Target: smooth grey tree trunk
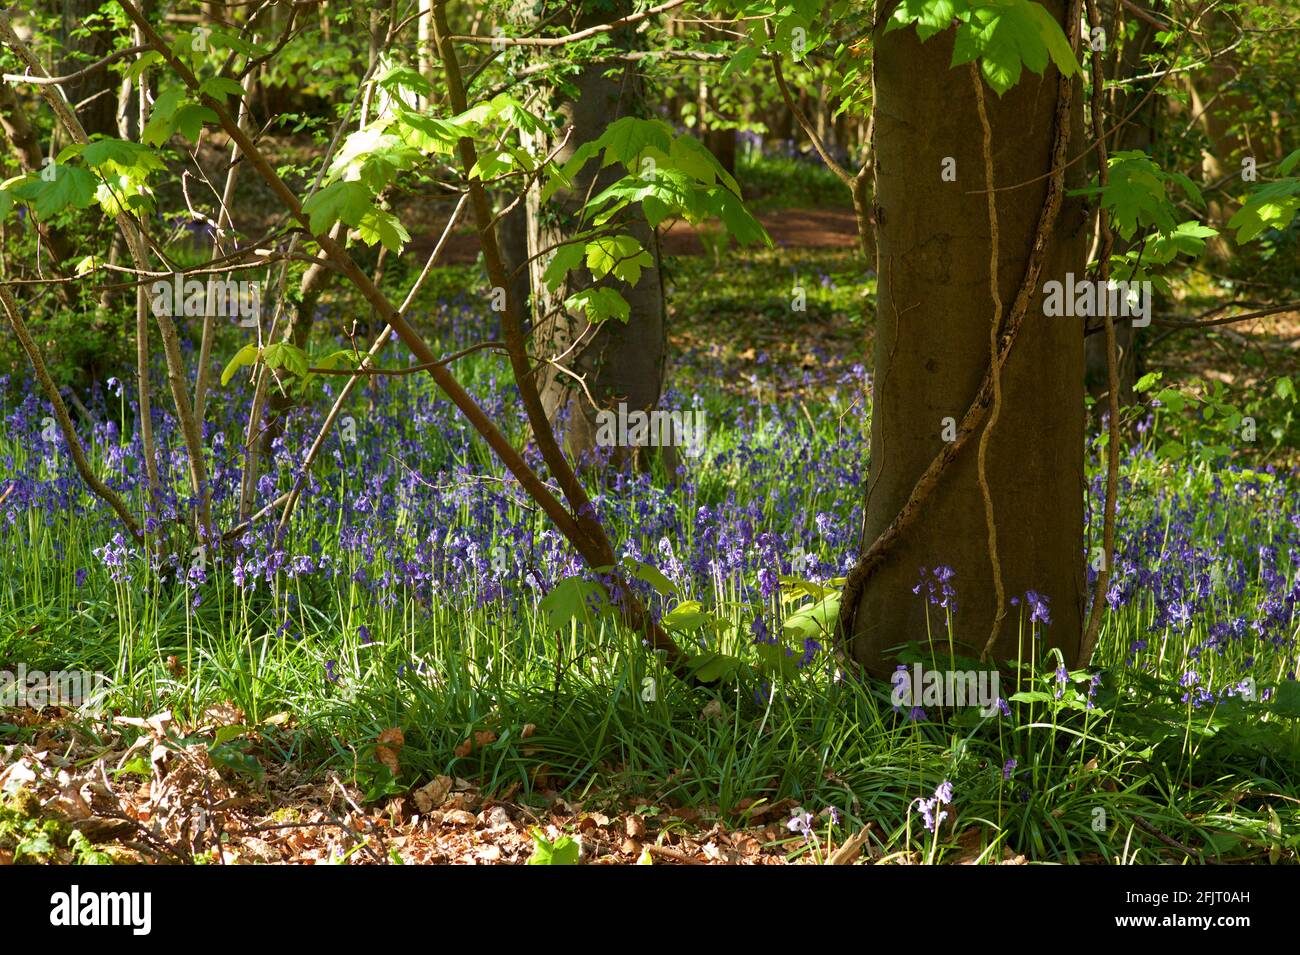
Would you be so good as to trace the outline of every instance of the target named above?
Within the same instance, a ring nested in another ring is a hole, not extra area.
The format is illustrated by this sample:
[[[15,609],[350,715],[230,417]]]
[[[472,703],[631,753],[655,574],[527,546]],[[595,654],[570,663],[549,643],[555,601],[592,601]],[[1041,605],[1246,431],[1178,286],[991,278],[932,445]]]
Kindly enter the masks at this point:
[[[875,91],[876,187],[879,285],[868,503],[864,523],[864,546],[870,544],[902,509],[918,478],[942,448],[945,417],[961,421],[990,363],[988,335],[993,311],[989,274],[990,240],[981,129],[968,66],[951,69],[952,30],[921,43],[911,29],[886,33],[876,32]],[[1080,319],[1043,317],[1042,283],[1071,271],[1083,278],[1088,236],[1082,203],[1066,198],[1050,241],[1039,285],[1002,376],[1003,406],[988,448],[987,475],[998,528],[999,557],[1008,600],[1032,589],[1049,597],[1052,621],[1047,639],[1073,661],[1081,636],[1086,587],[1083,537],[1084,347]],[[954,627],[959,653],[978,657],[991,633],[996,605],[981,489],[977,482],[977,433],[953,462],[910,529],[868,582],[856,609],[852,655],[879,676],[893,668],[890,647],[927,639],[926,601],[912,592],[923,568],[952,567],[959,602]],[[1048,186],[1058,75],[1051,66],[1043,77],[1028,73],[1000,99],[985,85],[996,184],[1032,183],[999,194],[999,283],[1004,319],[1021,283]],[[1021,608],[1009,606],[993,655],[999,661],[1016,658]],[[1075,93],[1070,154],[1083,142],[1080,94]],[[930,608],[936,643],[947,644],[942,611]],[[956,160],[957,180],[944,183],[940,174],[945,156]],[[1066,189],[1081,185],[1081,163],[1066,172]],[[1063,20],[1063,3],[1048,0],[1046,7]]]

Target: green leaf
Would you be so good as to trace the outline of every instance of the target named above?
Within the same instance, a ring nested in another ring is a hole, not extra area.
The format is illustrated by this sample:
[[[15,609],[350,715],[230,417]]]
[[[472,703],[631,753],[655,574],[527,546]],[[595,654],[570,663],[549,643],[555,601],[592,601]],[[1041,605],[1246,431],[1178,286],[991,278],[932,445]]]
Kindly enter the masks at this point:
[[[585,250],[583,245],[574,243],[568,243],[556,249],[552,258],[543,274],[543,278],[549,290],[553,292],[563,281],[568,272],[582,264]]]
[[[167,142],[176,128],[176,115],[181,106],[186,100],[186,90],[182,87],[169,87],[156,98],[147,124],[141,135],[141,142],[155,146],[160,146]]]
[[[1237,230],[1237,242],[1242,243],[1250,241],[1269,229],[1284,229],[1290,224],[1300,206],[1300,179],[1290,178],[1269,183],[1253,192],[1250,197],[1228,222],[1228,227]]]
[[[803,639],[810,638],[818,639],[825,638],[833,634],[839,615],[841,596],[840,592],[834,592],[817,602],[801,608],[787,617],[782,624],[784,632]]]
[[[708,191],[705,203],[706,207],[720,218],[730,235],[742,244],[761,244],[769,248],[773,247],[772,240],[762,225],[749,211],[737,195],[724,187],[714,187]]]
[[[527,863],[531,865],[578,865],[580,860],[581,845],[566,834],[553,842],[547,840],[541,830],[535,828],[530,832],[534,842],[534,850]]]
[[[387,70],[374,81],[377,86],[399,96],[404,90],[428,98],[432,93],[432,87],[428,80],[417,70],[409,66],[397,65]]]
[[[671,148],[672,134],[671,127],[661,120],[648,120],[635,117],[623,117],[610,124],[596,141],[605,152],[604,166],[616,161],[621,163],[634,173],[636,160],[649,146],[658,149],[667,155]]]
[[[141,54],[124,73],[124,78],[134,83],[147,68],[154,64],[163,62],[163,55],[155,50],[148,50]]]
[[[223,370],[221,378],[221,385],[225,387],[237,371],[242,367],[254,364],[259,358],[260,352],[257,346],[250,344],[239,349]]]
[[[1273,704],[1273,710],[1280,715],[1290,718],[1300,718],[1300,681],[1292,680],[1283,680],[1276,688]]]
[[[402,224],[392,212],[375,207],[371,207],[362,218],[358,226],[358,233],[362,241],[369,245],[379,243],[394,253],[400,253],[405,244],[410,241],[410,235]]]
[[[213,745],[219,746],[244,736],[253,728],[240,724],[232,724],[218,727],[214,732],[213,737]]]
[[[703,610],[699,601],[683,601],[662,617],[660,622],[666,629],[676,631],[690,631],[705,627],[719,629],[725,627],[726,623],[713,614]]]
[[[915,23],[919,39],[923,42],[950,27],[959,14],[966,14],[969,9],[967,0],[904,0],[895,9],[886,28],[886,33]]]
[[[653,268],[654,260],[635,238],[624,234],[610,237],[602,237],[589,242],[585,248],[587,266],[598,281],[610,273],[634,287],[639,281],[643,268]]]
[[[752,68],[759,54],[760,50],[756,44],[749,44],[734,54],[724,67],[720,75],[721,80],[727,80],[731,75],[736,74],[743,76]]]
[[[590,322],[597,323],[613,318],[625,323],[630,319],[630,306],[624,297],[614,289],[602,286],[584,290],[569,297],[564,303],[565,308],[571,312],[583,311]]]
[[[575,619],[582,621],[591,616],[599,616],[608,609],[608,600],[602,587],[597,583],[574,576],[560,580],[540,602],[539,607],[545,616],[549,630],[559,630],[565,628]]]
[[[629,569],[631,576],[647,583],[661,594],[678,594],[678,587],[653,565],[627,557],[622,563]]]
[[[243,90],[241,84],[233,78],[222,76],[217,76],[200,83],[199,92],[207,95],[220,102],[224,102],[228,96],[233,96],[238,100],[243,96]]]
[[[284,368],[297,377],[305,377],[308,372],[307,356],[304,350],[290,342],[278,342],[266,347],[263,352],[263,358],[269,368],[274,369]]]
[[[1068,41],[1064,36],[1060,26],[1045,8],[1028,0],[976,0],[964,22],[959,25],[956,33],[952,63],[953,67],[979,59],[982,74],[999,97],[1019,82],[1023,65],[1033,73],[1042,74],[1050,58],[1065,75],[1072,75],[1078,68]]]
[[[193,142],[197,141],[204,124],[217,122],[218,118],[216,113],[207,107],[197,104],[186,104],[177,111],[174,118],[176,130],[185,138]]]
[[[1144,374],[1134,386],[1134,391],[1139,394],[1144,393],[1149,390],[1162,379],[1162,373],[1157,371]]]
[[[670,153],[670,160],[673,166],[698,180],[705,185],[712,185],[720,179],[732,192],[740,195],[740,186],[705,145],[687,134],[683,134],[674,139]]]
[[[319,190],[303,204],[303,209],[309,216],[309,229],[315,235],[326,234],[339,220],[348,226],[359,227],[365,214],[373,208],[372,195],[365,185],[357,181],[337,181]]]
[[[41,186],[35,198],[34,209],[37,215],[44,218],[69,208],[85,208],[94,201],[97,184],[93,175],[84,169],[76,166],[56,163],[52,181],[40,180]]]
[[[755,645],[755,651],[763,668],[787,679],[793,678],[799,671],[799,657],[783,644],[760,643]]]
[[[154,150],[140,144],[120,139],[107,138],[98,140],[85,146],[81,154],[85,163],[94,168],[105,167],[111,171],[134,174],[138,178],[143,178],[150,171],[164,169],[164,163]]]
[[[698,681],[705,683],[710,683],[719,681],[736,672],[742,666],[742,661],[736,657],[716,652],[706,652],[693,657],[688,662],[688,667]]]

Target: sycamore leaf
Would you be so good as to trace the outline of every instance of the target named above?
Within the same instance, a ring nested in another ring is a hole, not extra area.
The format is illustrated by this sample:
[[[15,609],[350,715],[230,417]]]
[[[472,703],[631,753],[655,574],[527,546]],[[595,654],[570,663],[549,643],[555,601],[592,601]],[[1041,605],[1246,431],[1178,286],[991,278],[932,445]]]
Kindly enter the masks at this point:
[[[552,842],[548,841],[539,829],[533,829],[531,833],[534,843],[534,851],[528,860],[528,865],[578,865],[580,861],[581,845],[571,837],[565,835]]]
[[[1288,178],[1269,183],[1254,191],[1250,197],[1228,222],[1228,227],[1237,230],[1237,242],[1242,243],[1250,241],[1269,229],[1284,229],[1290,224],[1300,206],[1300,179]]]
[[[163,61],[163,55],[155,50],[150,50],[141,54],[130,66],[123,76],[134,83],[149,66]]]
[[[451,155],[464,132],[447,121],[425,116],[406,110],[399,110],[397,119],[392,125],[392,129],[400,136],[406,144],[422,153],[440,155]]]
[[[674,594],[678,592],[678,588],[657,568],[650,564],[627,557],[623,562],[628,569],[632,576],[649,584],[657,591],[662,594]]]
[[[48,181],[41,179],[41,187],[35,197],[34,210],[38,216],[45,218],[68,208],[85,208],[94,201],[97,185],[95,178],[91,173],[77,166],[56,163],[54,167],[54,178]]]
[[[348,226],[359,227],[363,218],[373,207],[372,195],[365,185],[356,181],[337,181],[319,190],[303,204],[303,209],[309,216],[309,229],[315,235],[325,234],[337,222],[341,221]]]
[[[612,272],[618,278],[634,286],[638,283],[643,268],[653,268],[654,260],[635,238],[625,234],[609,237],[602,237],[587,243],[585,249],[587,266],[598,281]]]
[[[200,84],[199,93],[207,95],[220,102],[224,102],[227,96],[233,96],[238,100],[243,96],[243,90],[239,82],[233,78],[222,76],[217,76],[204,81]]]
[[[358,226],[360,239],[368,245],[381,244],[392,252],[399,253],[410,238],[409,233],[393,213],[372,206],[362,218]]]
[[[207,107],[193,103],[182,106],[178,109],[174,117],[175,129],[185,138],[193,142],[197,140],[204,124],[217,122],[218,118],[216,113]]]
[[[154,151],[140,144],[120,139],[101,139],[85,146],[81,154],[87,165],[94,167],[108,166],[118,172],[133,175],[137,178],[143,178],[149,171],[163,169],[165,165]]]
[[[260,352],[257,346],[250,344],[239,349],[222,372],[221,383],[223,387],[227,385],[231,379],[240,368],[253,364],[258,360]]]
[[[904,0],[895,9],[886,28],[886,33],[915,23],[919,40],[924,41],[950,27],[959,14],[965,14],[968,10],[967,0]]]
[[[584,621],[590,615],[599,615],[608,608],[608,599],[600,584],[574,576],[566,578],[557,583],[539,603],[539,608],[545,616],[549,630],[565,629],[574,620]]]
[[[753,66],[760,52],[759,46],[755,44],[749,44],[734,54],[724,67],[719,78],[725,80],[733,74],[744,76]]]
[[[705,652],[691,658],[688,662],[688,666],[697,680],[703,683],[710,683],[719,681],[734,673],[740,668],[742,661],[736,657],[716,652]]]
[[[573,243],[567,243],[556,249],[549,264],[543,274],[543,278],[549,290],[553,292],[563,281],[568,272],[582,264],[585,250],[583,244]]]
[[[569,312],[584,311],[589,322],[596,323],[612,318],[627,324],[630,316],[630,305],[623,296],[610,287],[597,287],[584,290],[569,297],[563,304]]]
[[[669,612],[662,617],[660,623],[665,629],[684,632],[698,629],[706,626],[715,629],[720,629],[726,626],[725,622],[720,620],[714,615],[702,609],[702,605],[697,601],[685,601],[680,603]]]
[[[838,591],[828,595],[822,600],[799,609],[787,617],[783,622],[783,630],[790,635],[802,638],[825,638],[833,634],[839,614],[841,595]]]
[[[1157,265],[1169,264],[1178,254],[1185,254],[1194,258],[1199,257],[1204,250],[1207,239],[1219,234],[1217,230],[1193,220],[1180,223],[1171,233],[1157,233],[1148,238],[1142,259],[1150,264]]]
[[[427,78],[422,75],[418,70],[408,66],[396,65],[387,70],[374,81],[377,86],[395,95],[400,96],[402,92],[407,91],[422,96],[427,97],[432,94],[432,87]]]
[[[773,242],[763,226],[749,211],[738,196],[727,188],[715,187],[707,191],[706,207],[720,218],[729,233],[741,244],[762,244],[769,248],[773,247]]]
[[[176,115],[185,99],[186,90],[182,87],[170,87],[160,94],[155,100],[149,119],[141,135],[141,142],[154,146],[160,146],[167,142],[176,128]]]
[[[689,135],[683,134],[674,139],[670,153],[670,161],[674,167],[681,170],[707,186],[713,185],[719,179],[735,193],[740,194],[739,185],[705,145]]]

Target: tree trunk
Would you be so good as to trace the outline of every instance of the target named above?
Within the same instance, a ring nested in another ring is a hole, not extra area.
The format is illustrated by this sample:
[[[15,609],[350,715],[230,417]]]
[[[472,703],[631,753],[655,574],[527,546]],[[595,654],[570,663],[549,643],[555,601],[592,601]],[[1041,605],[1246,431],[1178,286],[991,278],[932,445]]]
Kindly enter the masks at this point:
[[[636,238],[655,260],[654,267],[646,268],[633,289],[609,276],[600,283],[615,286],[631,305],[628,323],[611,320],[592,326],[581,313],[569,313],[561,305],[565,297],[594,284],[585,268],[572,273],[568,287],[549,295],[541,279],[546,257],[533,259],[531,268],[536,344],[540,353],[569,369],[571,374],[543,365],[541,395],[549,418],[568,453],[580,461],[590,461],[596,448],[597,413],[625,402],[629,411],[656,409],[662,393],[666,358],[666,313],[658,240],[638,207],[630,210],[624,231]],[[609,65],[590,65],[572,80],[579,94],[574,100],[557,93],[552,105],[574,129],[556,161],[563,163],[583,143],[596,138],[616,119],[641,113],[643,96],[639,78],[633,69],[611,73]],[[584,198],[598,193],[619,176],[614,166],[601,170],[593,160],[575,178],[573,189],[559,192],[541,209],[533,196],[529,204],[528,246],[531,257],[574,233]],[[648,463],[647,449],[612,449],[615,463],[633,460],[641,467]],[[630,12],[630,5],[622,3],[613,11],[579,19],[577,29]],[[670,472],[675,471],[675,454],[663,455]],[[573,376],[583,376],[585,390]]]
[[[1140,150],[1150,153],[1156,144],[1160,113],[1167,101],[1162,97],[1146,95],[1156,80],[1149,80],[1124,94],[1117,92],[1108,105],[1108,125],[1126,117],[1128,121],[1109,137],[1108,151],[1111,155],[1120,150]],[[1124,40],[1118,55],[1112,55],[1111,79],[1123,81],[1147,71],[1148,67],[1143,58],[1155,47],[1155,29],[1150,22],[1138,18],[1135,35]],[[1120,355],[1119,372],[1119,395],[1121,407],[1131,405],[1135,398],[1134,387],[1141,373],[1142,363],[1139,350],[1140,336],[1130,322],[1117,322],[1114,328]],[[1109,387],[1105,335],[1097,331],[1086,340],[1087,390],[1098,402],[1095,408],[1098,419],[1105,406],[1104,397]],[[1114,45],[1118,37],[1118,28],[1113,22],[1107,32],[1108,42]],[[1129,244],[1116,237],[1114,252],[1120,255],[1128,249]],[[1161,310],[1158,299],[1154,306],[1157,313]],[[1146,3],[1139,3],[1145,9],[1150,9]]]
[[[959,422],[974,398],[990,362],[988,333],[993,313],[989,271],[990,239],[981,128],[968,67],[949,69],[954,34],[949,31],[921,44],[911,29],[886,33],[876,29],[875,106],[876,191],[879,283],[869,486],[862,542],[867,547],[901,511],[920,475],[943,448],[946,418]],[[1046,639],[1073,661],[1081,636],[1086,587],[1083,538],[1084,346],[1080,319],[1043,317],[1043,283],[1071,271],[1082,280],[1088,239],[1082,203],[1067,198],[1048,241],[1043,268],[1014,347],[1002,372],[1002,407],[988,446],[986,475],[998,530],[998,558],[1008,600],[1032,589],[1050,598],[1051,620]],[[927,638],[927,602],[912,592],[923,568],[953,568],[958,609],[952,626],[959,652],[977,658],[991,635],[996,604],[982,493],[977,478],[977,432],[943,475],[914,523],[870,578],[857,604],[852,645],[853,656],[877,676],[889,672],[894,661],[889,648]],[[1000,98],[983,86],[992,133],[994,180],[999,187],[1030,183],[998,194],[999,284],[1004,319],[1020,287],[1048,187],[1059,74],[1050,66],[1042,78],[1026,71],[1019,84]],[[1021,607],[1009,606],[992,657],[998,661],[1017,658]],[[1070,155],[1083,147],[1080,92],[1072,100]],[[947,644],[943,620],[930,607],[935,642]],[[1081,185],[1082,169],[1078,163],[1066,170],[1066,189]],[[956,159],[956,182],[941,181],[944,157]],[[1064,4],[1049,0],[1047,9],[1063,18]]]

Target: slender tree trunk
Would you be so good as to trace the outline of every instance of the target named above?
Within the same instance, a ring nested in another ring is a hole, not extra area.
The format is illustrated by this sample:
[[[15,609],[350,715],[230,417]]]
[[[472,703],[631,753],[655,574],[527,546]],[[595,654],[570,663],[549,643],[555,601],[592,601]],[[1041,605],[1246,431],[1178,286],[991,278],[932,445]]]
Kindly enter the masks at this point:
[[[638,208],[632,210],[626,229],[655,259],[654,267],[646,268],[633,289],[609,277],[601,282],[615,285],[631,306],[629,322],[608,321],[593,327],[582,314],[568,313],[561,304],[566,296],[594,284],[586,271],[552,296],[541,281],[545,258],[531,262],[536,348],[570,373],[547,364],[541,371],[542,398],[548,415],[569,454],[580,461],[596,449],[597,412],[625,402],[629,410],[654,410],[662,395],[666,357],[666,314],[658,239]],[[574,100],[558,94],[554,106],[574,129],[557,159],[564,163],[582,143],[598,137],[615,119],[641,113],[644,94],[634,69],[611,74],[608,64],[587,66],[572,82],[579,92]],[[530,255],[535,255],[574,233],[582,204],[618,177],[613,167],[601,171],[593,160],[575,177],[574,188],[557,194],[542,208],[530,201],[528,237]],[[579,19],[576,29],[630,12],[630,5],[624,2],[614,9]],[[616,462],[634,458],[640,467],[648,463],[642,449],[615,449]],[[664,454],[671,473],[675,468],[675,454]],[[573,376],[582,376],[585,390]]]
[[[969,408],[990,365],[989,330],[994,311],[990,285],[990,234],[981,125],[967,68],[951,69],[952,31],[921,44],[911,29],[886,33],[876,30],[874,131],[879,284],[869,487],[863,531],[865,549],[902,510],[919,478],[944,447],[945,433]],[[1085,595],[1083,519],[1084,346],[1079,319],[1044,318],[1042,284],[1072,271],[1082,279],[1088,235],[1081,203],[1067,199],[1048,237],[1043,266],[1013,349],[1001,373],[1002,405],[987,448],[986,478],[998,530],[998,559],[1007,598],[1034,590],[1050,598],[1048,640],[1072,660],[1080,639]],[[922,568],[951,567],[958,596],[954,627],[959,652],[979,657],[989,639],[995,616],[993,572],[975,449],[983,424],[942,475],[919,515],[868,579],[857,603],[851,642],[854,657],[879,676],[891,669],[893,646],[927,639],[927,602],[913,593]],[[999,187],[1030,183],[998,194],[998,282],[1004,318],[1023,281],[1048,188],[1059,74],[1050,66],[1043,78],[1027,72],[1001,99],[983,87],[991,130],[994,181]],[[1003,620],[992,656],[998,661],[1017,658],[1020,609],[1012,606]],[[1072,153],[1082,141],[1082,114],[1077,94],[1070,113]],[[941,610],[930,609],[934,640],[947,643]],[[940,179],[945,157],[956,160],[956,182]],[[1077,163],[1066,172],[1066,187],[1079,185],[1083,171]],[[1063,18],[1064,3],[1048,0],[1046,8]]]
[[[1163,96],[1145,96],[1154,79],[1127,91],[1127,95],[1117,95],[1109,109],[1109,125],[1128,119],[1108,140],[1109,152],[1134,149],[1150,152],[1156,142],[1160,113],[1166,102]],[[1112,66],[1112,79],[1123,81],[1149,70],[1143,58],[1155,48],[1155,28],[1149,21],[1138,19],[1135,35],[1124,40]],[[1141,362],[1139,350],[1140,335],[1129,322],[1118,322],[1114,327],[1120,359],[1118,371],[1120,405],[1127,406],[1135,400],[1133,388],[1140,374]],[[1098,412],[1106,406],[1102,400],[1109,388],[1105,335],[1099,331],[1089,336],[1086,343],[1087,383],[1089,393],[1098,400]],[[1116,23],[1107,26],[1107,42],[1113,45],[1119,41]],[[1123,254],[1128,244],[1117,238],[1114,252]]]

